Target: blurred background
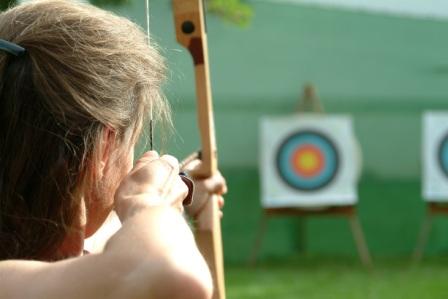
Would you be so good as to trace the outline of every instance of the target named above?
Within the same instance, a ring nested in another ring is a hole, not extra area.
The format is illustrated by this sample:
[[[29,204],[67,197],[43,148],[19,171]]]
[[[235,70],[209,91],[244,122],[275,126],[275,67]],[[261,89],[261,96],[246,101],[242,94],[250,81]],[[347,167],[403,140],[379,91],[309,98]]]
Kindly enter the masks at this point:
[[[426,207],[421,195],[422,165],[422,113],[427,110],[445,110],[448,105],[448,1],[378,0],[244,0],[209,1],[210,10],[207,16],[209,50],[220,167],[228,181],[229,187],[222,224],[228,298],[448,298],[447,286],[448,219],[441,217],[435,221],[422,263],[417,266],[410,262]],[[281,116],[293,114],[303,96],[303,89],[306,84],[313,85],[326,112],[352,115],[355,133],[361,147],[363,158],[362,176],[358,186],[360,221],[375,264],[374,271],[368,271],[360,263],[346,219],[330,217],[309,218],[304,227],[299,218],[277,218],[270,220],[256,268],[248,268],[247,264],[261,216],[259,166],[259,121],[262,116]],[[176,131],[164,149],[182,158],[199,146],[196,124],[196,110],[193,69],[190,56],[175,40],[170,0],[151,0],[151,33],[167,60],[169,72],[165,90],[173,108]],[[103,6],[129,18],[145,27],[144,0],[130,0],[120,6]]]
[[[356,6],[357,1],[332,1],[327,5],[318,1],[247,1],[254,14],[247,26],[238,26],[214,14],[207,15],[210,62],[220,166],[229,181],[230,190],[227,197],[223,225],[226,262],[243,262],[247,260],[261,212],[258,165],[259,161],[259,118],[266,115],[287,115],[293,113],[301,99],[304,85],[310,82],[315,86],[327,113],[348,113],[353,116],[355,133],[361,145],[364,163],[359,190],[359,210],[369,246],[374,256],[408,256],[413,250],[424,211],[421,195],[421,130],[422,114],[425,110],[444,109],[448,106],[448,43],[443,34],[448,31],[448,22],[442,18],[444,10],[448,20],[448,4],[441,7],[427,5],[428,12],[421,10],[417,4],[413,8],[410,1],[398,1],[395,6],[381,8],[381,1],[364,1],[364,7]],[[167,149],[181,158],[197,148],[199,143],[195,126],[196,118],[194,79],[190,55],[175,42],[170,0],[151,1],[151,31],[167,59],[169,70],[169,81],[166,86],[167,95],[173,105],[176,133]],[[345,219],[312,219],[307,227],[307,253],[350,256],[356,253]],[[296,220],[277,219],[270,224],[260,257],[280,257],[296,252],[298,245]],[[448,220],[435,224],[427,254],[438,254],[448,250]],[[141,1],[135,1],[119,11],[144,25],[144,14]]]

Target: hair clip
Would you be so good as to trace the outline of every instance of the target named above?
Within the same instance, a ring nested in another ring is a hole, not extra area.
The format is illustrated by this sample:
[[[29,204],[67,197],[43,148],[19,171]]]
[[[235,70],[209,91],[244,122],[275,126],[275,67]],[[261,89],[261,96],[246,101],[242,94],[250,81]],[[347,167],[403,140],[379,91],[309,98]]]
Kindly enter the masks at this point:
[[[25,48],[22,47],[14,43],[1,39],[0,40],[0,50],[2,50],[6,52],[15,56],[19,56],[23,55],[26,51]]]

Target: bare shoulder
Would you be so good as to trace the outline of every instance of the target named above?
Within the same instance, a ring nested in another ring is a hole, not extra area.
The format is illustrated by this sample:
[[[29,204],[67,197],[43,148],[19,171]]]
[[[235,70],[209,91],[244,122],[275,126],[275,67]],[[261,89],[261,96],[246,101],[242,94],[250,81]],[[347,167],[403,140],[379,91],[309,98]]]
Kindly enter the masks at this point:
[[[0,262],[0,298],[9,298],[13,299],[18,298],[31,298],[31,294],[29,294],[28,282],[33,281],[35,276],[41,271],[45,271],[49,264],[47,263],[36,261],[9,260]]]
[[[58,262],[50,263],[35,261],[31,261],[13,260],[0,262],[0,298],[21,299],[41,299],[65,298],[69,299],[82,298],[86,299],[91,298],[116,298],[113,294],[114,288],[110,287],[119,282],[118,281],[121,277],[119,270],[107,269],[111,264],[107,258],[102,255],[93,255],[82,257],[74,258]]]
[[[89,255],[52,263],[33,261],[12,260],[0,262],[0,298],[16,299],[96,299],[103,298],[107,299],[124,298],[168,298],[172,299],[179,298],[210,298],[211,291],[204,287],[203,281],[207,281],[206,271],[200,275],[192,272],[198,265],[191,265],[191,259],[186,259],[181,263],[174,263],[169,259],[162,259],[151,261],[147,260],[137,261],[130,259],[124,259],[114,254],[102,253]]]

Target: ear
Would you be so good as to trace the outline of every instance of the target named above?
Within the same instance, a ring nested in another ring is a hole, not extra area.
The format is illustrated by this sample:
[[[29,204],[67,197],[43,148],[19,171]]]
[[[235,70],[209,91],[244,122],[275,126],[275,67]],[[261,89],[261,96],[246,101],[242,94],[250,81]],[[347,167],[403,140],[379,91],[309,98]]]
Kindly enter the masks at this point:
[[[108,127],[105,127],[102,133],[100,144],[97,149],[97,156],[98,160],[97,169],[97,178],[98,180],[102,178],[104,174],[104,171],[108,162],[110,161],[113,150],[115,146],[116,138],[116,132],[112,129]]]

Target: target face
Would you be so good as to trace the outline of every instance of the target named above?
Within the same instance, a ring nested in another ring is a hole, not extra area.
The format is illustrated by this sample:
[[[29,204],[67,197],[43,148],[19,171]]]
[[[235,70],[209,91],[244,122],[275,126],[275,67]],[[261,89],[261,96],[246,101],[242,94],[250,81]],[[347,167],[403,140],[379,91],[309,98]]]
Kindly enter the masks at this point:
[[[423,119],[423,128],[422,141],[423,145],[422,150],[422,166],[423,170],[422,185],[422,194],[425,201],[432,202],[448,202],[448,111],[429,111],[424,113]]]
[[[337,149],[332,141],[327,137],[321,133],[316,131],[301,131],[293,134],[286,138],[281,144],[277,151],[276,160],[276,167],[279,175],[286,184],[295,189],[303,191],[314,191],[323,188],[332,182],[338,172],[339,164],[339,157]],[[448,161],[448,142],[447,144],[447,163]]]
[[[448,177],[448,134],[441,139],[438,150],[438,156],[439,164],[441,171],[446,175],[444,176]]]

